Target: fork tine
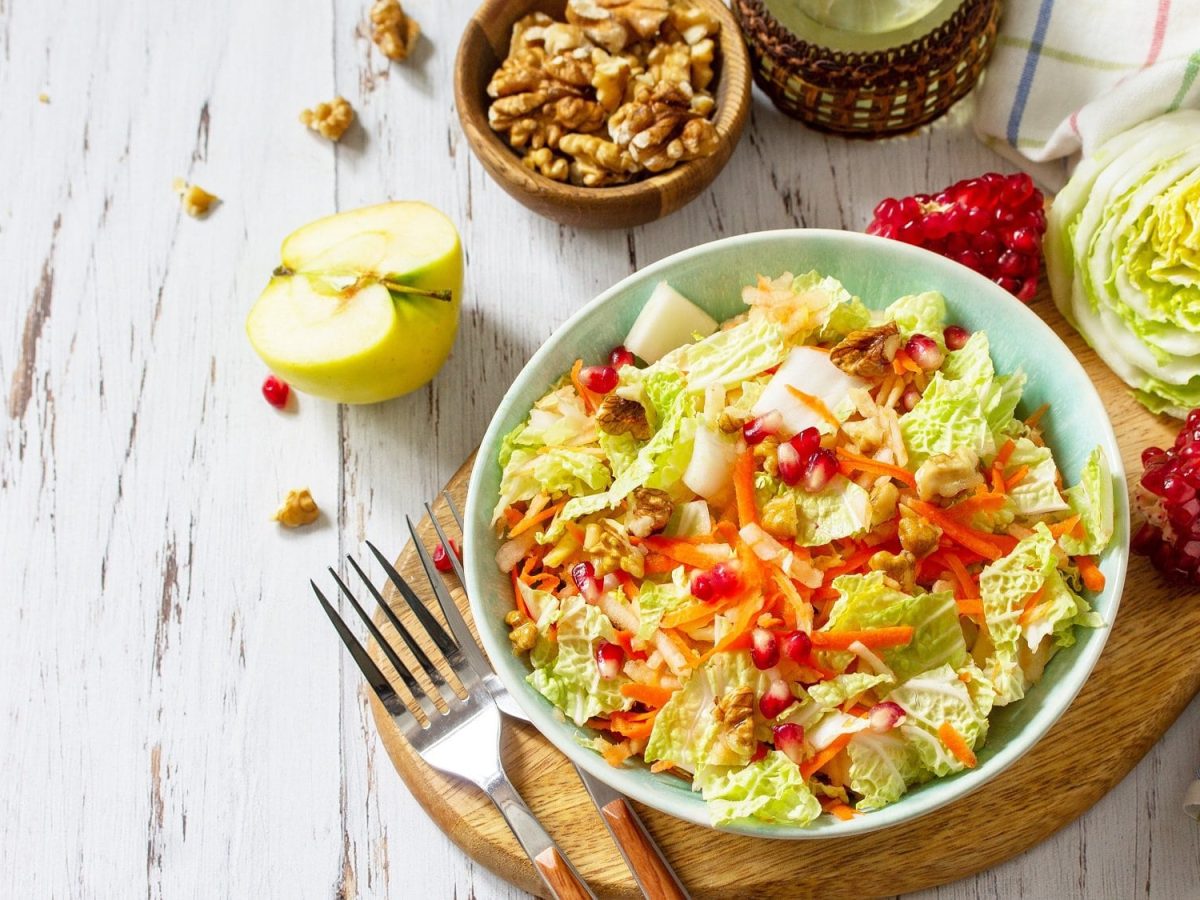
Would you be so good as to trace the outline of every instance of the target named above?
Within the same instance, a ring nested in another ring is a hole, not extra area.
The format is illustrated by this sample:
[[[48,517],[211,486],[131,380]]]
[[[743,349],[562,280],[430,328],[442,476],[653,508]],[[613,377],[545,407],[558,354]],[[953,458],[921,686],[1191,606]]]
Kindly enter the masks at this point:
[[[406,520],[416,551],[439,604],[444,611],[455,604],[447,589],[445,582],[437,571],[426,549],[418,538],[416,527],[411,518],[406,515]],[[455,555],[448,550],[452,559]]]
[[[441,493],[449,509],[459,528],[460,532],[464,532],[463,518],[456,504],[448,491],[444,490]]]
[[[391,664],[395,667],[406,687],[423,711],[428,715],[437,715],[438,712],[424,690],[399,657],[390,643],[383,635],[343,581],[331,566],[329,571],[343,594],[348,600],[373,637],[378,643]]]
[[[457,645],[428,610],[425,605],[382,553],[368,540],[366,544],[383,568],[389,579],[404,598],[424,628],[429,634],[440,651],[448,657],[457,651]],[[425,553],[414,533],[414,543],[420,552]]]
[[[466,582],[464,570],[457,554],[453,552],[448,538],[434,514],[432,507],[428,502],[424,506],[447,556],[460,583],[465,588]],[[443,606],[443,613],[447,608]]]
[[[407,724],[416,724],[401,699],[395,692],[387,679],[313,580],[309,581],[318,600],[346,648],[360,669],[363,675],[380,700],[394,716],[408,716]],[[407,672],[401,665],[398,670],[407,675]]]
[[[366,585],[376,601],[406,645],[413,654],[419,664],[436,687],[444,687],[447,681],[420,646],[409,631],[391,609],[380,593],[374,586],[366,574],[353,558],[347,554],[347,559],[356,572]]]

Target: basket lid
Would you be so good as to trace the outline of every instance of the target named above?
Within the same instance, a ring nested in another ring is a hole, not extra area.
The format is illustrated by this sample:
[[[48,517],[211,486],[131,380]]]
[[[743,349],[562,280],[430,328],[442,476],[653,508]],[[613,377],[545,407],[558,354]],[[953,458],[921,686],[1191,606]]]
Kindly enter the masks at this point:
[[[808,44],[846,53],[870,53],[898,47],[917,41],[931,33],[953,16],[966,0],[766,0],[763,4],[780,26]]]

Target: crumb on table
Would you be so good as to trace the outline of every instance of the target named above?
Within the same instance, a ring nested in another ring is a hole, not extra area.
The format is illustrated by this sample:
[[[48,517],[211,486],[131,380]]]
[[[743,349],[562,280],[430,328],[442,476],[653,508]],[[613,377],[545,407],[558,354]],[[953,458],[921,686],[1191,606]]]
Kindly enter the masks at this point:
[[[213,206],[219,202],[219,198],[195,184],[188,184],[183,178],[176,178],[173,183],[173,188],[180,197],[185,212],[194,218],[202,218],[209,214]]]

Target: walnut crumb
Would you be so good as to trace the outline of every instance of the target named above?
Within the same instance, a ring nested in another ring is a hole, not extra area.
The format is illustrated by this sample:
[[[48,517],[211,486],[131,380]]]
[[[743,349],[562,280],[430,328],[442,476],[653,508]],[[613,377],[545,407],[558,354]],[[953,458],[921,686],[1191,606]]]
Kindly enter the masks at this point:
[[[323,102],[310,109],[303,109],[298,117],[301,123],[331,141],[338,142],[353,122],[355,115],[353,108],[343,97],[339,96],[328,102]]]
[[[505,614],[504,622],[510,627],[509,639],[513,645],[513,652],[518,655],[523,652],[527,652],[533,649],[537,642],[538,634],[536,624],[528,617],[519,611],[514,609]]]
[[[273,518],[285,527],[294,528],[313,523],[318,519],[320,512],[308,488],[297,490],[290,490],[279,508]]]
[[[420,33],[419,24],[405,13],[398,0],[376,0],[369,13],[372,25],[372,39],[384,55],[393,61],[400,62],[408,57]]]
[[[184,179],[176,178],[173,183],[173,188],[180,197],[185,212],[194,218],[202,218],[208,215],[215,204],[220,202],[217,196],[208,192],[194,184],[188,184]]]
[[[38,101],[43,104],[50,104],[50,98],[48,94],[44,92],[38,93]]]
[[[830,362],[849,374],[865,378],[879,378],[891,371],[891,364],[901,344],[901,336],[894,320],[878,327],[850,332],[842,341],[830,350]]]

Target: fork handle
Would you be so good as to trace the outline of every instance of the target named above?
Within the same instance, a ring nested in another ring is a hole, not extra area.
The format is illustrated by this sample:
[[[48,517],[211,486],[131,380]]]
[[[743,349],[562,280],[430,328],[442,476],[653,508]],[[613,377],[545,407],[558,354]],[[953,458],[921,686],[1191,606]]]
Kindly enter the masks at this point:
[[[557,900],[596,900],[595,896],[533,814],[504,774],[500,773],[498,778],[484,788],[503,816],[553,896]]]
[[[624,797],[619,797],[601,807],[600,811],[617,845],[645,896],[651,900],[687,900],[688,896],[645,828]]]

